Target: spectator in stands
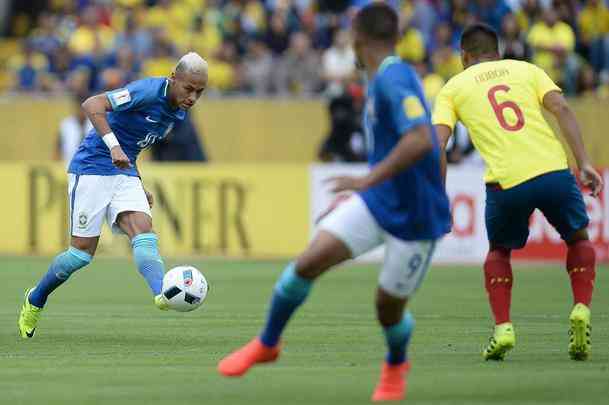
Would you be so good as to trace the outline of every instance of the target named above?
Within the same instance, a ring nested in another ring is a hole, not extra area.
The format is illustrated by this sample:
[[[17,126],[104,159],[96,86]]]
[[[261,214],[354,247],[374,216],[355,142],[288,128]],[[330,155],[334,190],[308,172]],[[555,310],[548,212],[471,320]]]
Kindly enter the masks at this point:
[[[349,33],[345,30],[341,30],[335,33],[333,46],[326,50],[323,55],[323,77],[326,82],[328,91],[332,94],[340,94],[344,89],[346,84],[354,78],[355,70],[355,55],[350,43]]]
[[[502,23],[503,19],[506,15],[511,13],[511,10],[508,6],[505,0],[477,0],[468,2],[471,13],[477,16],[479,20],[490,25],[498,32],[501,30]]]
[[[171,72],[175,64],[175,60],[178,53],[176,48],[166,30],[162,28],[155,28],[153,31],[153,45],[151,57],[145,61],[142,67],[142,74],[147,77],[156,76],[166,76]]]
[[[318,156],[321,161],[328,162],[360,162],[366,160],[365,140],[362,129],[359,123],[360,118],[354,106],[353,100],[351,96],[344,94],[332,99],[329,104],[330,123],[331,127],[330,132],[319,149]]]
[[[88,97],[78,96],[74,95],[72,101],[73,113],[61,121],[59,128],[56,152],[55,153],[55,159],[63,161],[68,166],[74,154],[78,148],[84,136],[93,128],[91,123],[87,118],[81,106],[82,102]]]
[[[50,57],[61,44],[61,42],[55,31],[57,22],[57,18],[52,14],[47,12],[40,13],[38,20],[38,24],[30,36],[29,42],[34,50],[43,54],[48,58]]]
[[[243,83],[246,91],[256,96],[265,96],[273,92],[273,82],[272,77],[274,65],[272,55],[265,42],[260,38],[255,38],[249,42],[249,48],[243,64]]]
[[[527,41],[534,51],[533,62],[544,69],[553,80],[561,85],[567,94],[574,94],[576,89],[577,65],[577,61],[574,54],[575,38],[575,34],[568,24],[558,20],[558,16],[555,10],[551,8],[548,8],[542,12],[542,20],[533,25],[529,33]]]
[[[462,70],[462,65],[460,55],[453,46],[452,40],[453,38],[451,26],[447,23],[441,23],[436,27],[435,36],[435,48],[431,56],[431,60],[434,71],[446,80],[447,80]]]
[[[531,55],[531,51],[529,46],[526,42],[525,37],[522,33],[518,24],[516,16],[512,14],[508,14],[504,18],[502,26],[503,43],[504,47],[503,55],[505,59],[529,60]]]
[[[288,93],[306,96],[310,96],[318,92],[321,87],[320,62],[317,53],[311,48],[309,39],[302,31],[292,34],[290,46],[275,73],[277,82],[276,87],[281,95]]]
[[[431,39],[433,35],[433,27],[435,27],[440,17],[440,11],[435,9],[440,7],[439,2],[435,1],[416,1],[411,2],[413,7],[412,15],[407,14],[402,11],[402,13],[411,24],[413,28],[417,29],[423,36],[424,43],[428,43]]]
[[[539,0],[524,0],[521,8],[516,14],[517,21],[520,28],[521,32],[528,32],[531,28],[541,17],[542,12],[542,8]]]
[[[587,58],[596,72],[609,70],[609,11],[606,5],[600,0],[588,0],[581,12],[578,19],[580,38],[583,53]]]
[[[238,58],[235,44],[225,39],[217,51],[209,61],[209,69],[208,74],[209,82],[208,87],[210,91],[229,92],[236,90],[240,87],[241,79],[241,75],[238,66]]]
[[[590,65],[584,64],[580,70],[578,78],[578,95],[581,97],[588,97],[596,98],[598,95],[597,91],[598,85],[598,78],[596,72]]]
[[[168,56],[179,50],[194,50],[210,59],[211,90],[221,93],[243,90],[265,95],[275,86],[257,85],[251,79],[267,69],[268,57],[259,43],[250,46],[250,42],[263,38],[280,74],[274,82],[281,83],[282,66],[290,60],[294,61],[293,36],[307,35],[312,56],[303,59],[316,59],[323,55],[319,73],[330,82],[332,89],[339,89],[343,83],[351,53],[342,47],[344,31],[349,29],[353,10],[375,0],[204,0],[88,0],[70,1],[42,1],[47,5],[33,11],[29,17],[38,20],[28,39],[35,52],[32,64],[23,64],[24,56],[0,55],[5,69],[0,75],[0,83],[8,83],[16,75],[15,65],[20,67],[21,88],[39,91],[66,89],[68,79],[76,71],[88,71],[90,91],[101,87],[108,77],[117,77],[118,71],[105,72],[108,68],[121,70],[129,82],[141,74],[166,74],[171,67]],[[507,57],[519,59],[533,58],[532,62],[539,64],[572,95],[578,87],[578,67],[582,62],[591,64],[599,77],[609,77],[609,12],[606,0],[386,0],[401,13],[402,37],[395,53],[414,64],[424,61],[432,68],[428,74],[440,74],[444,81],[460,70],[459,56],[451,48],[458,50],[458,40],[464,26],[479,19],[501,29]],[[37,54],[45,54],[50,73],[41,75],[40,59]],[[298,93],[297,79],[286,86]],[[132,56],[119,52],[125,48],[132,49]],[[541,11],[545,8],[556,15],[551,17]]]
[[[110,50],[114,42],[115,33],[111,28],[100,23],[97,7],[92,6],[85,7],[80,15],[80,23],[76,31],[74,31],[69,40],[69,46],[71,51],[76,55],[96,55]]]
[[[412,18],[404,17],[401,21],[402,28],[401,31],[402,32],[401,37],[396,47],[396,53],[403,59],[411,63],[417,63],[422,61],[425,59],[426,53],[424,38],[422,34],[418,29],[414,27]]]
[[[420,62],[413,65],[422,81],[423,89],[426,99],[432,106],[434,104],[435,98],[439,92],[446,82],[440,75],[434,72],[430,72],[428,68],[428,64],[424,62]]]
[[[193,29],[190,35],[188,48],[195,51],[205,58],[208,59],[217,52],[222,43],[222,34],[214,20],[213,14],[208,10],[203,13],[204,14],[197,15],[193,21]]]
[[[578,4],[576,4],[578,0],[553,0],[551,6],[556,12],[558,17],[558,20],[566,23],[570,26],[576,36],[578,32],[577,13]]]
[[[54,89],[61,89],[67,81],[68,77],[76,68],[76,64],[72,53],[66,45],[61,45],[60,47],[56,48],[50,58],[49,70],[54,79]]]
[[[288,29],[285,13],[277,11],[271,15],[268,29],[265,38],[267,44],[270,50],[276,55],[281,55],[287,50],[290,44],[290,33]]]
[[[185,119],[176,123],[174,127],[167,137],[152,145],[152,159],[158,161],[191,161],[206,162],[208,159],[201,142],[201,139],[191,117],[188,113]]]
[[[45,76],[48,69],[47,59],[43,54],[35,52],[32,46],[29,42],[25,41],[23,44],[21,53],[10,58],[8,63],[13,72],[14,77],[13,82],[15,86],[14,90],[22,92],[35,92],[44,89],[45,85]]]
[[[126,15],[125,30],[118,33],[115,39],[114,49],[130,48],[139,62],[144,58],[150,56],[152,52],[152,36],[149,31],[138,27],[134,13],[131,12]]]

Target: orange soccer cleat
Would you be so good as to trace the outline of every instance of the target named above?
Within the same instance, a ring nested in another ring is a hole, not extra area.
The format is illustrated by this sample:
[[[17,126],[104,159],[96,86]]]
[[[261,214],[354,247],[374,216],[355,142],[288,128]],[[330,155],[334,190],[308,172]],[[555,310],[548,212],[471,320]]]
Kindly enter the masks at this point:
[[[372,397],[372,402],[391,401],[397,401],[405,399],[406,389],[406,376],[410,368],[410,363],[406,362],[398,365],[392,365],[385,362],[382,369],[380,379]]]
[[[257,336],[244,346],[222,359],[218,365],[218,371],[223,375],[229,377],[238,377],[243,375],[253,366],[258,363],[274,362],[279,357],[280,351],[279,345],[272,347],[265,346]]]

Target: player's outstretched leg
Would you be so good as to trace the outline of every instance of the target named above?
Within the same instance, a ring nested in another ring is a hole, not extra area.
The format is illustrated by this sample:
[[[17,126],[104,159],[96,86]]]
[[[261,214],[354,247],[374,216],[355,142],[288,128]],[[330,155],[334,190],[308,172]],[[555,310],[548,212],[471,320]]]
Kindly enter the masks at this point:
[[[504,360],[506,355],[515,345],[515,335],[513,326],[510,320],[511,292],[513,281],[512,270],[510,260],[510,250],[502,248],[494,248],[489,251],[484,265],[485,283],[485,287],[488,294],[489,301],[495,320],[495,325],[494,332],[483,352],[483,356],[485,360]]]
[[[590,308],[595,277],[595,261],[596,257],[594,248],[589,240],[585,239],[569,244],[568,249],[566,268],[570,278],[573,294],[574,302],[574,306],[569,318],[570,323],[568,352],[572,360],[587,360],[591,353],[591,331]]]
[[[161,293],[162,287],[162,282],[164,274],[164,264],[158,249],[158,238],[156,234],[150,232],[146,233],[141,233],[133,237],[131,241],[133,252],[133,256],[139,273],[143,276],[154,296],[154,303],[160,310],[168,310],[168,302]]]
[[[47,272],[35,287],[27,290],[25,296],[24,303],[21,309],[18,321],[19,331],[22,338],[29,338],[33,337],[43,308],[49,295],[69,278],[71,274],[90,263],[92,259],[91,254],[71,246],[68,250],[56,256],[52,262]]]
[[[316,278],[331,267],[351,257],[351,253],[344,243],[326,231],[320,231],[304,254],[300,256],[295,263],[290,263],[285,269],[275,286],[269,309],[266,323],[260,335],[241,348],[235,351],[220,361],[218,365],[218,370],[222,375],[230,377],[242,376],[253,366],[258,363],[264,363],[276,360],[280,352],[280,337],[289,320],[294,313],[305,301]]]
[[[297,274],[295,264],[291,263],[285,269],[275,287],[271,302],[266,324],[260,336],[255,338],[243,347],[225,358],[218,365],[219,372],[226,376],[240,376],[246,373],[248,369],[257,363],[271,362],[277,359],[280,353],[279,342],[280,336],[291,316],[306,299],[312,286],[312,280],[305,279]]]

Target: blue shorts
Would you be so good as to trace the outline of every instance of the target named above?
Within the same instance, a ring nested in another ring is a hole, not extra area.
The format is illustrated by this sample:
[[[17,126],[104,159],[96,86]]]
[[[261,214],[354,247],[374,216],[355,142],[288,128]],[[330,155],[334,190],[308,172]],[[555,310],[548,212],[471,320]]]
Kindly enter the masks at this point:
[[[550,223],[558,232],[563,240],[569,241],[574,233],[588,226],[589,220],[582,195],[574,177],[568,169],[544,174],[529,180],[514,187],[504,190],[494,184],[487,184],[485,218],[488,239],[491,245],[513,249],[519,249],[525,246],[529,233],[529,218],[535,209],[539,209]]]

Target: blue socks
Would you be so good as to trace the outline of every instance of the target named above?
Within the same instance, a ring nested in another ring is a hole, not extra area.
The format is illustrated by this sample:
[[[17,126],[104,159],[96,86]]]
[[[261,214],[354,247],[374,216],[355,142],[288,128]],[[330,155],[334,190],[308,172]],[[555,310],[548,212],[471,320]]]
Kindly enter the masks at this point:
[[[44,307],[48,297],[53,291],[67,280],[72,273],[90,263],[93,257],[85,252],[70,246],[68,250],[56,256],[50,266],[47,272],[39,282],[35,289],[31,293],[29,297],[29,302],[33,305],[40,308]]]
[[[388,347],[387,362],[393,365],[401,364],[407,360],[407,354],[406,350],[415,324],[412,314],[408,311],[400,322],[384,329],[384,333],[386,341]]]
[[[313,282],[297,275],[294,263],[290,263],[286,268],[282,274],[275,287],[269,311],[266,325],[260,336],[262,343],[270,348],[277,345],[282,332],[291,316],[294,312],[306,299],[310,291]]]
[[[159,254],[158,247],[158,237],[153,233],[143,233],[134,237],[131,242],[133,250],[134,260],[140,273],[146,280],[152,292],[155,296],[161,293],[162,286],[162,282],[164,275],[164,264]]]

